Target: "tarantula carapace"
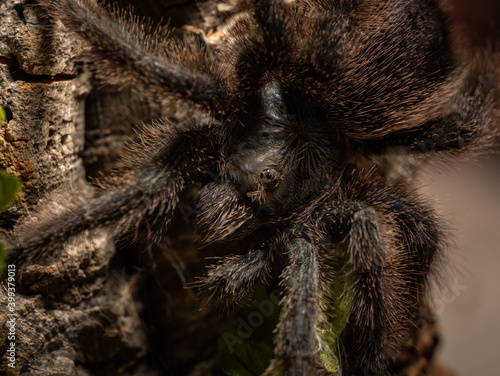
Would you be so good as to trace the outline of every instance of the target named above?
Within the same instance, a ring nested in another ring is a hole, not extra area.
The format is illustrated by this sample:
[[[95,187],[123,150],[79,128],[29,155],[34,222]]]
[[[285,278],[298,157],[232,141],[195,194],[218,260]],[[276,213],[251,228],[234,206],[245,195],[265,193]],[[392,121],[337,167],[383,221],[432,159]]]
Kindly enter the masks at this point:
[[[474,45],[456,25],[458,2],[431,0],[343,0],[242,2],[241,11],[213,36],[198,35],[196,42],[175,42],[159,29],[148,28],[123,13],[102,8],[92,0],[47,0],[47,10],[92,45],[90,60],[96,75],[109,84],[135,84],[147,95],[164,96],[190,104],[194,110],[210,114],[211,122],[191,121],[176,125],[165,121],[141,128],[141,141],[131,145],[124,167],[100,186],[92,199],[29,226],[30,236],[19,237],[9,256],[18,263],[32,263],[50,254],[73,236],[87,229],[105,228],[117,235],[133,225],[147,234],[148,241],[161,242],[175,209],[179,194],[191,183],[202,184],[193,201],[196,230],[206,244],[251,236],[258,240],[247,254],[232,257],[211,268],[201,284],[211,298],[235,304],[261,279],[265,279],[276,257],[287,261],[281,272],[281,312],[275,340],[275,358],[266,372],[305,376],[323,341],[320,329],[328,327],[331,313],[329,282],[335,277],[331,262],[342,262],[346,277],[344,298],[349,299],[350,313],[340,337],[341,375],[386,374],[418,310],[433,263],[440,256],[445,239],[434,211],[413,191],[414,174],[395,174],[391,154],[406,162],[425,155],[449,157],[474,154],[493,146],[496,136],[498,85],[495,68],[498,58],[492,45]]]

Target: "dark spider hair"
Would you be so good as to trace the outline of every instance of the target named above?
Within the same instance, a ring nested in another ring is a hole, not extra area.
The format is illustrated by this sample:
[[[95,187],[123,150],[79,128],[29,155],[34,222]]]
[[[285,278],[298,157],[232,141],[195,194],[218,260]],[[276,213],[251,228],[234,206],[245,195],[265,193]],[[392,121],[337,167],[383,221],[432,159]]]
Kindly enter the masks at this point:
[[[423,301],[430,271],[443,250],[445,239],[439,217],[414,191],[414,174],[394,174],[396,162],[386,161],[394,154],[420,167],[419,156],[469,157],[491,149],[497,142],[498,79],[496,69],[499,59],[493,43],[477,46],[472,37],[466,50],[461,28],[452,28],[460,14],[437,0],[381,0],[255,1],[254,6],[243,2],[241,15],[229,21],[216,40],[201,35],[198,43],[173,42],[164,31],[145,28],[122,12],[106,11],[91,0],[47,0],[48,11],[89,42],[93,49],[89,59],[97,76],[111,85],[135,84],[147,95],[174,98],[210,115],[210,122],[189,121],[179,124],[160,122],[141,128],[141,141],[131,145],[124,167],[100,185],[92,199],[66,207],[62,214],[43,213],[43,220],[19,228],[9,258],[19,264],[31,264],[51,255],[72,237],[86,230],[106,228],[116,236],[134,226],[152,242],[161,242],[176,207],[179,194],[194,182],[202,186],[193,201],[196,217],[195,227],[205,244],[253,236],[259,245],[244,255],[233,256],[212,267],[200,284],[207,298],[228,305],[238,303],[261,278],[265,280],[275,257],[287,260],[281,274],[281,312],[276,336],[275,359],[269,366],[267,374],[280,370],[285,375],[307,375],[309,364],[324,343],[317,328],[327,328],[334,315],[335,302],[329,287],[341,269],[346,287],[343,297],[351,305],[347,323],[340,336],[342,375],[386,374]]]

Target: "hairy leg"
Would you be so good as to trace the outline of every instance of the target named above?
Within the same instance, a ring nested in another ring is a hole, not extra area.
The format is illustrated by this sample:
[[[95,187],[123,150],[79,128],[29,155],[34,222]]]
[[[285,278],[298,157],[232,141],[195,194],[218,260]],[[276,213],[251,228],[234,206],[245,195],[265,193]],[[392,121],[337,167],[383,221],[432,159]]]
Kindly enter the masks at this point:
[[[354,173],[342,184],[340,198],[322,210],[318,224],[326,223],[325,231],[343,245],[339,249],[352,270],[348,280],[347,292],[351,294],[351,310],[347,325],[342,335],[345,354],[343,362],[344,371],[361,375],[364,371],[383,375],[392,359],[396,357],[405,333],[418,311],[432,265],[440,256],[445,241],[438,218],[417,195],[408,191],[403,186],[383,187],[383,178],[374,171],[370,173]]]
[[[255,2],[255,16],[257,21],[261,28],[263,34],[264,42],[267,52],[265,56],[270,58],[268,63],[275,63],[279,61],[281,56],[287,51],[286,22],[281,6],[281,2],[277,0],[259,0]]]
[[[201,280],[198,285],[201,289],[202,295],[208,300],[217,304],[223,304],[228,308],[238,303],[254,287],[258,280],[265,278],[272,261],[272,252],[264,245],[248,252],[247,254],[234,256],[226,258],[220,263],[210,269],[206,277]]]
[[[288,264],[281,277],[281,284],[284,290],[281,305],[280,319],[277,327],[276,346],[275,350],[276,358],[271,364],[266,372],[272,374],[273,370],[279,369],[283,371],[283,375],[307,375],[309,362],[312,356],[319,348],[318,335],[316,331],[316,326],[321,313],[319,305],[319,294],[320,276],[318,251],[306,235],[298,232],[294,235],[291,230],[286,236],[284,253],[288,256]]]
[[[150,225],[165,229],[176,205],[178,194],[192,178],[184,172],[201,172],[207,163],[204,155],[210,146],[207,142],[207,129],[196,124],[182,126],[175,130],[169,124],[156,124],[145,129],[142,142],[131,146],[127,166],[107,182],[100,186],[96,197],[62,196],[62,202],[53,203],[61,207],[58,214],[50,205],[41,208],[37,215],[40,219],[33,223],[29,221],[16,230],[15,237],[10,243],[9,259],[19,265],[35,262],[42,258],[49,257],[68,240],[86,230],[90,230],[105,226],[114,234],[123,231],[133,224],[139,227],[143,218]]]
[[[455,92],[450,97],[449,114],[404,131],[399,131],[377,140],[368,143],[368,148],[377,153],[385,152],[387,148],[400,146],[413,153],[452,152],[456,154],[464,151],[485,153],[493,150],[500,137],[500,131],[497,125],[498,117],[496,109],[500,100],[500,93],[496,83],[498,79],[496,72],[496,64],[492,63],[499,59],[485,57],[483,62],[471,62],[470,71],[463,75],[461,83],[454,88],[449,88]]]
[[[384,201],[385,208],[384,212],[392,216],[399,227],[398,239],[402,242],[404,249],[408,251],[407,261],[405,268],[407,272],[406,275],[414,280],[415,288],[421,293],[424,288],[433,264],[442,257],[442,251],[445,246],[445,234],[441,229],[442,225],[437,215],[415,196],[410,199],[397,194],[391,194]]]
[[[145,27],[131,16],[123,12],[105,10],[94,0],[47,0],[47,8],[51,14],[58,18],[71,30],[89,42],[92,47],[92,54],[89,59],[92,63],[93,68],[102,79],[113,84],[129,84],[134,81],[145,89],[163,95],[179,94],[185,99],[205,105],[210,105],[222,92],[220,84],[209,71],[210,60],[205,50],[196,45],[187,53],[186,48],[175,44],[161,28]],[[195,61],[197,69],[193,67]]]
[[[388,229],[387,218],[363,203],[350,201],[327,209],[327,231],[331,233],[342,233],[345,237],[343,251],[351,269],[347,290],[351,307],[347,325],[342,333],[343,354],[342,371],[345,375],[358,375],[368,370],[377,374],[384,374],[384,368],[393,354],[401,324],[400,314],[403,308],[398,289],[398,277],[395,265],[395,260],[399,251]]]

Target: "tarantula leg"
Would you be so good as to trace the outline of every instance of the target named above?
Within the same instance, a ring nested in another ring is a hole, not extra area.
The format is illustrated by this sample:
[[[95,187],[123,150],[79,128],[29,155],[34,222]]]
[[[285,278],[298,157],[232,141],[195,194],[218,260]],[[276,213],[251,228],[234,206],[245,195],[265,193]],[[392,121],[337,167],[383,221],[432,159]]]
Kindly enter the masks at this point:
[[[408,130],[395,132],[381,139],[367,142],[367,146],[376,152],[384,152],[387,147],[400,146],[407,147],[411,153],[427,153],[435,151],[461,152],[468,151],[484,153],[495,148],[500,136],[500,131],[497,125],[498,116],[496,111],[500,94],[495,86],[497,81],[496,67],[488,69],[478,63],[464,79],[452,99],[451,111],[446,115]]]
[[[390,359],[394,352],[394,346],[398,343],[397,338],[400,323],[398,319],[399,313],[402,309],[402,302],[397,290],[397,280],[392,273],[396,272],[391,260],[395,257],[390,252],[395,248],[394,241],[389,235],[383,217],[373,209],[359,202],[347,202],[331,210],[327,215],[330,219],[329,227],[333,233],[345,233],[346,246],[345,250],[348,262],[352,269],[352,280],[349,284],[351,307],[347,325],[341,335],[344,351],[342,365],[343,373],[347,375],[370,374],[383,375]]]
[[[277,0],[259,0],[255,2],[255,12],[256,20],[260,25],[263,33],[264,41],[267,51],[266,57],[270,55],[269,63],[275,63],[280,60],[281,55],[287,51],[288,40],[286,34],[286,25],[281,2]]]
[[[145,89],[151,89],[155,92],[166,94],[176,93],[193,102],[206,105],[213,103],[213,99],[221,93],[219,82],[207,73],[193,70],[173,62],[171,58],[180,56],[176,51],[181,49],[166,42],[167,35],[158,28],[154,30],[145,29],[137,21],[124,13],[112,15],[93,0],[47,0],[49,12],[59,19],[71,30],[81,35],[84,39],[88,40],[93,49],[93,54],[90,59],[96,72],[103,79],[110,83],[128,85],[133,82],[143,85]],[[200,48],[190,52],[198,54],[199,61],[209,60]],[[203,62],[198,65],[203,67]]]
[[[227,307],[238,303],[254,286],[259,279],[265,278],[270,264],[272,260],[272,254],[266,246],[262,246],[251,251],[244,255],[239,255],[224,259],[224,261],[213,267],[208,272],[206,277],[202,279],[198,285],[202,288],[202,293],[207,296],[207,300],[215,300],[216,303],[221,302]]]
[[[34,227],[29,226],[29,231],[22,228],[18,230],[17,237],[13,246],[9,248],[8,259],[19,265],[36,262],[42,257],[52,253],[55,249],[59,248],[72,237],[86,230],[92,230],[101,226],[108,226],[117,221],[121,221],[122,216],[130,213],[137,203],[139,207],[146,205],[146,197],[140,188],[130,185],[118,189],[112,190],[86,203],[78,202],[78,206],[72,206],[53,218],[49,213],[40,212],[46,218]]]
[[[204,152],[202,146],[207,140],[205,129],[196,125],[194,129],[189,129],[187,125],[174,131],[168,124],[158,124],[148,128],[147,136],[143,136],[142,145],[131,146],[131,154],[128,168],[107,183],[101,186],[95,198],[57,196],[58,200],[57,205],[63,206],[63,211],[55,214],[50,205],[41,208],[37,215],[40,219],[33,223],[25,223],[23,227],[16,229],[15,238],[9,246],[9,260],[19,265],[38,261],[42,257],[49,257],[67,241],[86,230],[91,230],[105,226],[113,235],[125,230],[132,224],[141,226],[141,220],[146,219],[152,225],[161,227],[160,231],[165,229],[176,206],[178,194],[191,178],[184,171],[198,171],[206,161],[202,157]],[[160,225],[157,218],[161,218]]]
[[[200,240],[206,244],[216,241],[223,241],[232,238],[241,238],[246,235],[257,229],[261,223],[250,205],[246,204],[241,198],[237,185],[230,182],[221,182],[211,182],[205,185],[198,193],[193,200],[193,208],[197,214],[194,222],[195,230],[202,235]]]
[[[450,115],[437,120],[428,122],[408,132],[395,133],[388,137],[373,143],[369,143],[369,147],[372,147],[375,152],[385,152],[386,147],[401,146],[408,147],[410,152],[419,153],[426,153],[436,151],[459,151],[469,147],[482,136],[479,132],[481,128],[480,119],[461,119],[455,115]],[[465,121],[471,121],[466,124],[462,124]]]
[[[317,249],[307,237],[299,232],[285,244],[285,252],[289,259],[288,264],[283,273],[281,284],[284,289],[281,305],[280,320],[277,328],[276,347],[275,352],[276,356],[265,374],[272,374],[277,370],[281,370],[285,376],[300,376],[308,374],[308,367],[311,357],[319,348],[319,344],[316,326],[320,316],[319,297],[319,291],[320,275],[318,253]]]
[[[402,241],[403,247],[407,254],[404,265],[404,276],[407,283],[407,302],[414,305],[418,310],[418,304],[423,295],[429,272],[433,263],[441,257],[443,248],[445,247],[444,236],[437,216],[428,208],[422,203],[417,201],[416,198],[409,199],[393,194],[382,200],[386,208],[386,213],[393,216],[394,220],[399,226],[400,229],[398,237]]]
[[[260,24],[267,42],[272,43],[274,46],[282,40],[284,32],[284,18],[280,6],[280,1],[276,0],[255,0],[255,14],[257,22]]]

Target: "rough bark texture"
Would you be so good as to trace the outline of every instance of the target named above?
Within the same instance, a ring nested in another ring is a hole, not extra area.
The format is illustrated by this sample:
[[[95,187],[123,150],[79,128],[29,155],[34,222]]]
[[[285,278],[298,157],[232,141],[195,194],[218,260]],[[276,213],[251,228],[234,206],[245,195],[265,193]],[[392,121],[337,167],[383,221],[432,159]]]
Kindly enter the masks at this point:
[[[0,287],[0,373],[6,370],[13,375],[141,375],[172,374],[209,375],[211,362],[217,347],[217,333],[225,317],[207,309],[201,310],[192,290],[184,287],[203,274],[207,256],[238,252],[238,244],[205,248],[200,252],[194,244],[190,222],[180,214],[174,219],[167,244],[154,251],[154,270],[148,255],[141,252],[141,248],[118,245],[122,252],[115,256],[115,243],[103,233],[84,234],[66,247],[54,264],[29,266],[24,273],[22,284],[18,281],[16,295],[16,365],[14,369],[7,366],[7,299],[4,287]],[[8,115],[0,131],[0,167],[22,179],[25,188],[12,208],[0,216],[0,235],[8,235],[18,220],[23,221],[40,205],[57,196],[58,191],[78,193],[90,189],[86,176],[96,177],[110,168],[118,158],[123,141],[131,135],[134,123],[160,117],[183,118],[191,115],[177,103],[143,101],[134,88],[94,88],[91,75],[82,66],[75,65],[83,44],[66,32],[61,24],[44,16],[41,8],[29,0],[0,0],[0,104]],[[171,17],[171,26],[189,24],[205,29],[220,20],[216,17],[231,7],[210,2],[182,6],[183,1],[164,3],[152,0],[141,4],[144,15]],[[408,349],[403,349],[399,366],[401,375],[421,375],[424,369],[435,375],[432,355],[436,344],[432,320],[424,320],[426,324],[413,332]],[[129,266],[131,259],[147,272],[142,274]],[[415,350],[414,343],[419,343],[420,352]]]
[[[24,187],[23,192],[10,210],[1,216],[0,226],[7,233],[21,216],[28,216],[35,206],[58,190],[79,192],[87,188],[83,163],[78,153],[84,149],[85,99],[91,89],[90,74],[80,74],[75,66],[76,56],[81,48],[81,43],[63,31],[61,25],[46,18],[39,7],[32,2],[21,0],[5,0],[0,3],[0,105],[5,109],[7,116],[0,131],[0,167],[22,179]],[[0,290],[0,350],[2,354],[0,368],[12,374],[51,375],[93,375],[93,368],[103,374],[121,373],[134,367],[134,374],[140,374],[140,364],[146,353],[146,333],[144,325],[139,317],[140,307],[136,294],[139,283],[139,278],[126,279],[120,275],[108,277],[108,264],[114,253],[114,244],[103,233],[88,239],[82,238],[62,251],[60,259],[53,265],[28,267],[22,285],[16,280],[16,368],[7,367],[7,319],[5,289]],[[53,24],[53,32],[48,32],[48,24]],[[153,374],[144,369],[143,374]]]

